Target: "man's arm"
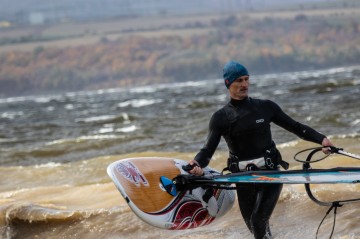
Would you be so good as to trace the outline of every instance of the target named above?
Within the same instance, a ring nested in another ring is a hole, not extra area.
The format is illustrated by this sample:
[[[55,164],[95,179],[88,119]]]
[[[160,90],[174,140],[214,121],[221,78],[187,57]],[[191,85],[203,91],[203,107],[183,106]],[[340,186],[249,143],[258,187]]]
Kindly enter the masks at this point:
[[[222,133],[226,129],[228,121],[223,111],[219,111],[214,113],[210,121],[209,126],[209,132],[206,141],[204,145],[194,158],[193,160],[190,160],[189,164],[193,165],[193,164],[197,165],[189,172],[196,175],[203,175],[202,168],[206,167],[209,163],[221,139]]]
[[[276,124],[285,129],[295,134],[299,137],[305,140],[320,144],[322,144],[324,139],[327,137],[310,127],[306,125],[300,123],[291,118],[290,116],[283,112],[283,111],[276,103],[269,101],[273,110],[274,110],[274,115],[272,121]]]

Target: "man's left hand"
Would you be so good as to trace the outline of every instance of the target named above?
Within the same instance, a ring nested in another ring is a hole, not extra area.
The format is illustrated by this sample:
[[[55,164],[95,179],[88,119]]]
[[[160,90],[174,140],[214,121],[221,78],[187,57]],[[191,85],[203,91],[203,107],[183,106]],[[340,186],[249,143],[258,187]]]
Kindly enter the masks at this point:
[[[326,147],[330,146],[334,146],[329,139],[325,137],[322,142],[322,146],[325,148],[322,149],[323,153],[328,154],[332,153],[331,152],[331,149]]]

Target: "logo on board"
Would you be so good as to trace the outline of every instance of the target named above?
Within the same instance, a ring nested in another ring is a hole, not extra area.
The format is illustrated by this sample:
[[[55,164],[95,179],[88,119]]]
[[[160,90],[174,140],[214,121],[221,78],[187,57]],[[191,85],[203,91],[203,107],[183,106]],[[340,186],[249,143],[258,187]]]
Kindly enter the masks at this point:
[[[120,162],[116,167],[117,171],[121,173],[121,175],[131,182],[137,185],[138,186],[140,186],[140,182],[141,183],[146,186],[150,185],[145,177],[133,163],[129,162]]]

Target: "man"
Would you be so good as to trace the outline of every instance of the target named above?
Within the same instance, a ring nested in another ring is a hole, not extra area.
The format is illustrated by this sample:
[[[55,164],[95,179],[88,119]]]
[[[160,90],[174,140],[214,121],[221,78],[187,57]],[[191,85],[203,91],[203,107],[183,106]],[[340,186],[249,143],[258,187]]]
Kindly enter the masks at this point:
[[[232,60],[224,66],[223,73],[225,85],[228,89],[231,101],[222,108],[214,113],[209,124],[209,133],[206,142],[201,150],[189,164],[194,165],[193,169],[189,171],[193,175],[203,175],[203,168],[208,165],[222,137],[226,140],[229,150],[228,168],[232,173],[249,170],[279,170],[280,165],[287,169],[288,164],[281,159],[281,156],[272,139],[270,124],[272,122],[306,140],[320,144],[325,147],[333,145],[326,137],[313,129],[294,120],[289,116],[283,112],[281,108],[275,103],[269,100],[253,99],[248,96],[249,86],[249,74],[246,68],[241,64]],[[271,234],[269,226],[269,220],[280,195],[282,188],[282,184],[238,184],[237,189],[238,201],[241,213],[247,226],[256,239],[271,238]],[[323,153],[328,153],[326,147]]]

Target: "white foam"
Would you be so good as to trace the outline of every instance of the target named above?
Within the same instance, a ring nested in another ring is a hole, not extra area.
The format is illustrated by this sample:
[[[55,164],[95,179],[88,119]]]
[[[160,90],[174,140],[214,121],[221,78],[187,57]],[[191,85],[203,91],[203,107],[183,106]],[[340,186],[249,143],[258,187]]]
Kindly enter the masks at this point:
[[[125,133],[132,132],[138,129],[137,128],[135,125],[133,125],[126,127],[117,129],[114,131],[118,132],[122,132]]]
[[[101,116],[97,116],[85,118],[81,118],[74,120],[77,122],[86,122],[84,123],[99,122],[109,120],[115,119],[117,117],[114,115],[99,115]]]
[[[0,116],[0,118],[11,119],[13,119],[20,116],[22,116],[25,114],[21,111],[16,111],[18,112],[12,111],[14,112],[3,112]]]
[[[88,140],[98,140],[117,139],[122,139],[125,137],[120,135],[109,134],[103,135],[96,134],[94,135],[83,136],[76,138],[72,138],[55,140],[47,143],[45,145],[51,146],[50,145],[64,144],[77,143]]]
[[[118,104],[118,108],[119,107],[121,108],[130,106],[136,108],[142,107],[159,103],[163,102],[163,100],[157,99],[133,99],[135,100],[131,100],[123,102]]]

